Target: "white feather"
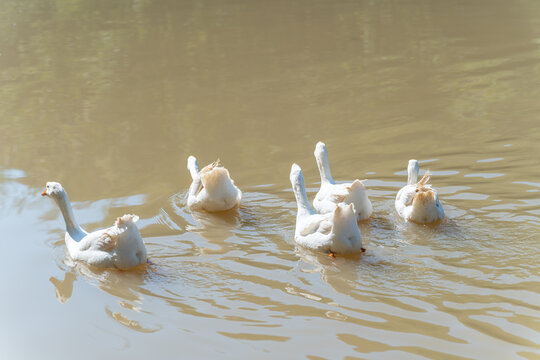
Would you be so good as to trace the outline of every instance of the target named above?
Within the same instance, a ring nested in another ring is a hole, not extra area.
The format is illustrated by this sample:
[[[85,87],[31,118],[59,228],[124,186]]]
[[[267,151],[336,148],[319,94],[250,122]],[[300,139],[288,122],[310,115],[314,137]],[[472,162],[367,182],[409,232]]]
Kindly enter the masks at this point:
[[[331,174],[326,147],[324,143],[318,142],[314,152],[321,178],[321,186],[313,202],[313,206],[317,212],[324,214],[332,212],[336,207],[336,205],[342,202],[346,204],[354,204],[355,213],[358,220],[364,220],[369,218],[373,212],[373,207],[368,197],[366,189],[362,181],[356,179],[353,183],[336,184]]]
[[[66,224],[65,242],[72,259],[85,262],[90,265],[98,267],[113,267],[121,269],[129,269],[145,263],[147,259],[146,247],[135,223],[139,218],[135,215],[125,215],[117,219],[112,227],[88,233],[81,228],[75,220],[72,208],[67,193],[59,183],[48,182],[43,195],[47,195],[54,199],[61,211]]]
[[[353,204],[348,205],[341,203],[334,205],[334,211],[324,214],[318,214],[310,207],[307,197],[303,175],[301,169],[297,164],[293,164],[291,168],[290,178],[292,186],[296,199],[298,207],[295,234],[295,241],[302,246],[314,250],[339,254],[354,253],[364,251],[362,244],[362,237],[356,221],[356,217]]]
[[[193,180],[188,193],[188,207],[193,210],[205,210],[211,212],[229,210],[239,205],[242,197],[242,193],[231,178],[228,170],[220,165],[218,160],[199,171],[197,161],[194,156],[189,156],[187,166]]]
[[[418,162],[415,160],[410,160],[408,166],[408,184],[401,189],[396,195],[395,204],[396,210],[401,217],[407,221],[419,223],[429,223],[438,221],[443,219],[445,215],[437,193],[428,183],[430,176],[429,170],[421,180],[417,182],[419,170]]]

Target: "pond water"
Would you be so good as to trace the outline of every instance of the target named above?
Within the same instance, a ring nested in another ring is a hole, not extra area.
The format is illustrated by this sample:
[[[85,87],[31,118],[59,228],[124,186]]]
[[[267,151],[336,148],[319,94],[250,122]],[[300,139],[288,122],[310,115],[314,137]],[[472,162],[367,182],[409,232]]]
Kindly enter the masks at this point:
[[[270,1],[79,1],[6,0],[0,6],[0,230],[3,251],[0,344],[1,359],[179,358],[342,359],[540,359],[540,47],[540,3],[536,1],[370,1],[326,0]],[[318,140],[326,142],[334,177],[339,180],[365,179],[375,216],[360,226],[367,252],[359,258],[331,257],[294,246],[296,206],[289,182],[290,165],[296,161],[303,169],[311,200],[320,186],[313,150]],[[64,223],[53,201],[39,196],[47,181],[61,181],[69,194],[79,221],[88,231],[109,226],[123,213],[135,213],[153,265],[134,271],[97,270],[69,260],[64,242]],[[240,210],[217,215],[190,212],[186,207],[186,193],[191,181],[185,161],[193,153],[203,167],[219,157],[245,195]],[[405,183],[407,160],[417,158],[423,171],[429,169],[448,218],[439,227],[404,224],[394,211],[394,196]]]

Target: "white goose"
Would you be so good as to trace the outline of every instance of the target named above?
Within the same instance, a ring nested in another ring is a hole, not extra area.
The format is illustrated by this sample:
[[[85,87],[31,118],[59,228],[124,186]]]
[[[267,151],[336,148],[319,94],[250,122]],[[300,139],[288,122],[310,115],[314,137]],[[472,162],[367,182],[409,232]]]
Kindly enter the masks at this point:
[[[41,196],[49,196],[56,202],[62,213],[66,226],[65,241],[70,255],[73,260],[78,260],[97,267],[114,267],[120,269],[128,269],[147,262],[147,253],[145,245],[135,223],[139,218],[135,215],[125,215],[118,218],[112,227],[88,233],[80,227],[74,217],[73,211],[67,194],[60,183],[54,182],[47,182],[46,187]]]
[[[196,158],[190,155],[187,161],[187,167],[192,177],[193,181],[190,187],[188,195],[188,207],[193,210],[205,210],[211,212],[229,210],[239,205],[241,201],[242,193],[231,178],[227,169],[221,166],[219,159],[215,162],[205,167],[200,172]]]
[[[419,169],[418,160],[409,160],[408,167],[408,184],[401,189],[396,196],[395,207],[399,215],[408,221],[419,223],[429,223],[444,219],[444,211],[440,202],[436,191],[427,183],[430,178],[430,174],[428,170],[419,182],[418,180]]]
[[[366,189],[362,181],[356,179],[353,183],[336,184],[331,174],[326,145],[322,142],[318,142],[314,152],[321,178],[321,187],[313,202],[313,206],[319,213],[324,214],[332,212],[335,208],[336,204],[343,202],[346,204],[354,204],[355,213],[358,221],[368,219],[372,214],[373,210],[372,205],[368,197]]]
[[[318,251],[329,252],[332,257],[334,253],[342,254],[362,252],[366,250],[362,247],[362,237],[356,221],[353,204],[346,205],[342,203],[334,205],[334,209],[331,213],[323,214],[317,214],[310,205],[307,198],[304,179],[301,169],[297,164],[293,164],[291,168],[290,179],[298,206],[296,223],[295,240],[301,246]]]

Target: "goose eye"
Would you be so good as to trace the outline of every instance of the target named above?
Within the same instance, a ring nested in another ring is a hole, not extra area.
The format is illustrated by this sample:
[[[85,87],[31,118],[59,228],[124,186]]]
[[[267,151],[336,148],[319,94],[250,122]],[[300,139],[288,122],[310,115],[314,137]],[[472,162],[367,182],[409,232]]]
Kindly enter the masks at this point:
[[[416,189],[415,192],[418,192],[420,190]]]

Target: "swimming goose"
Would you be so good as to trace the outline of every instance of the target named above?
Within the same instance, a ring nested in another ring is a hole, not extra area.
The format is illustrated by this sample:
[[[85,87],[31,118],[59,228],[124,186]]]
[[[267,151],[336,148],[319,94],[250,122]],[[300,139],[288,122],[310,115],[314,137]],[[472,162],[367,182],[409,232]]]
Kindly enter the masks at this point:
[[[401,189],[398,193],[395,200],[395,207],[399,215],[408,221],[419,223],[430,223],[443,219],[445,215],[437,193],[428,182],[431,176],[428,170],[419,182],[418,180],[419,167],[418,160],[409,160],[408,167],[408,184]]]
[[[361,252],[366,251],[362,246],[362,237],[356,221],[356,217],[353,204],[347,205],[343,203],[335,204],[332,212],[324,214],[317,214],[310,205],[307,198],[304,178],[301,169],[296,163],[291,166],[290,179],[297,203],[297,214],[295,236],[295,241],[302,246],[314,250],[330,253],[332,257],[334,253],[341,254]]]
[[[61,184],[56,182],[47,182],[46,187],[41,195],[51,197],[56,203],[60,209],[66,225],[65,241],[70,255],[73,260],[78,260],[97,267],[114,267],[120,269],[128,269],[147,262],[147,253],[145,245],[135,223],[139,217],[135,215],[125,215],[116,219],[115,224],[111,227],[88,233],[79,226],[76,220],[67,194]]]
[[[354,204],[355,213],[358,221],[368,219],[372,214],[373,210],[372,205],[368,197],[366,189],[362,181],[356,179],[353,183],[336,184],[331,174],[326,145],[322,142],[318,142],[314,152],[321,178],[321,187],[313,202],[313,206],[319,213],[324,214],[332,212],[335,208],[336,204],[343,202],[346,204]]]
[[[228,210],[240,204],[242,193],[231,178],[227,169],[221,166],[219,159],[213,163],[205,167],[200,172],[196,158],[190,155],[187,162],[187,167],[192,177],[193,181],[190,187],[188,195],[188,207],[193,210],[205,210],[211,212]]]

